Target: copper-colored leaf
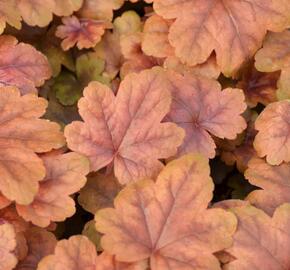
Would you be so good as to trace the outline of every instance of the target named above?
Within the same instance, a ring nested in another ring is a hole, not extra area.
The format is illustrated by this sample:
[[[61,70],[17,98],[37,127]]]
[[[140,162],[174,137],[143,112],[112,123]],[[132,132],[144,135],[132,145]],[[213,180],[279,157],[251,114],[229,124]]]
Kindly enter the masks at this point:
[[[256,62],[255,63],[257,69],[263,72],[272,72],[281,70],[281,76],[278,84],[279,90],[278,88],[277,96],[279,100],[284,99],[290,99],[290,79],[289,81],[290,73],[290,30],[285,31],[280,33],[269,33],[265,41],[264,40],[263,49],[259,50],[255,57]]]
[[[64,139],[58,125],[43,119],[37,119],[44,114],[47,104],[46,100],[39,98],[33,94],[28,94],[24,96],[20,96],[20,92],[16,89],[7,87],[0,89],[0,154],[1,158],[0,163],[0,189],[2,193],[7,199],[14,200],[18,203],[23,204],[27,204],[31,203],[38,190],[38,181],[42,180],[45,174],[45,169],[41,159],[35,153],[39,153],[49,151],[53,148],[60,148],[64,143]]]
[[[238,226],[237,231],[234,236],[233,246],[226,251],[236,258],[224,267],[225,270],[243,270],[256,269],[279,270],[289,269],[290,265],[290,204],[284,204],[276,209],[272,218],[271,218],[262,211],[251,206],[239,207],[230,209],[236,214],[238,221]]]
[[[278,206],[284,203],[290,203],[290,163],[285,163],[278,166],[272,166],[268,164],[262,159],[254,158],[249,163],[249,168],[245,171],[245,176],[249,181],[252,184],[261,188],[261,190],[256,190],[249,194],[247,198],[252,204],[268,213],[268,214],[272,215]]]
[[[15,250],[16,246],[16,235],[13,226],[8,223],[3,223],[1,219],[0,220],[0,251],[1,255],[0,260],[0,269],[11,270],[15,267],[17,263],[17,259],[13,252]]]
[[[64,40],[62,41],[61,45],[64,50],[67,50],[76,45],[77,45],[78,49],[89,48],[93,47],[101,40],[101,36],[105,33],[105,28],[108,26],[102,21],[98,21],[90,19],[78,19],[75,15],[70,17],[66,17],[62,19],[63,25],[57,26],[56,36]]]
[[[151,180],[143,180],[128,186],[119,193],[114,203],[115,208],[101,209],[95,216],[97,230],[105,234],[100,242],[105,251],[115,255],[117,260],[128,262],[134,262],[145,259],[150,258],[150,265],[152,270],[187,269],[197,270],[206,269],[210,270],[221,269],[218,260],[214,257],[213,253],[230,246],[232,241],[230,236],[235,232],[236,221],[233,215],[221,209],[207,209],[208,204],[212,197],[213,183],[209,175],[209,169],[208,160],[198,155],[189,155],[171,162],[162,170],[157,179],[156,183]]]
[[[89,241],[87,237],[79,235],[70,237],[68,240],[62,240],[58,242],[55,249],[54,254],[46,257],[39,263],[37,270],[104,270],[145,270],[144,263],[140,262],[140,263],[131,265],[119,263],[115,261],[113,257],[109,255],[104,253],[99,256],[97,256],[96,250],[94,244]]]
[[[223,73],[227,76],[235,74],[242,64],[250,58],[261,46],[267,30],[276,31],[281,31],[290,25],[290,5],[288,0],[238,0],[234,1],[230,0],[187,0],[183,1],[175,0],[155,0],[154,5],[156,12],[167,18],[177,18],[170,28],[169,35],[169,40],[171,44],[175,49],[175,53],[183,62],[193,65],[205,62],[214,49],[217,56],[217,62]]]
[[[44,257],[48,255],[53,253],[57,241],[54,235],[46,230],[35,227],[34,227],[29,229],[29,230],[25,232],[25,237],[27,242],[28,248],[28,254],[23,260],[19,262],[15,270],[33,270],[37,269],[37,266],[40,260]]]
[[[6,24],[7,23],[16,28],[19,29],[21,28],[21,16],[16,7],[17,4],[15,0],[1,0],[0,3],[0,11],[1,9],[0,16],[0,34],[2,34],[5,28]]]
[[[17,86],[20,90],[22,94],[33,92],[37,91],[35,87],[41,86],[45,80],[50,78],[51,74],[51,70],[47,58],[30,45],[22,43],[17,44],[17,40],[9,36],[0,36],[0,86],[6,86],[8,85],[13,86]]]
[[[290,100],[285,100],[269,104],[262,112],[258,117],[255,123],[255,129],[258,130],[258,134],[256,136],[254,142],[254,146],[256,150],[259,157],[266,157],[267,162],[272,165],[277,165],[283,162],[283,161],[288,162],[290,161],[290,139],[289,135],[290,131]]]
[[[75,210],[75,201],[69,196],[72,194],[80,190],[85,185],[86,179],[86,175],[89,171],[89,162],[85,157],[75,153],[67,153],[69,154],[47,156],[42,158],[46,169],[46,176],[40,183],[39,190],[32,203],[26,206],[17,205],[17,211],[25,220],[30,221],[39,226],[44,227],[48,226],[51,221],[62,221],[74,214]]]
[[[188,75],[182,76],[173,72],[168,72],[168,77],[171,82],[171,90],[173,98],[171,109],[167,117],[169,120],[176,123],[186,131],[186,136],[182,145],[179,149],[178,155],[191,152],[196,152],[201,153],[207,157],[212,158],[215,156],[215,144],[213,139],[210,134],[220,138],[224,138],[233,139],[246,128],[246,123],[241,114],[246,108],[244,97],[242,90],[229,88],[221,91],[221,87],[217,81],[201,77]]]
[[[85,210],[94,214],[100,209],[113,206],[113,201],[116,196],[121,189],[121,187],[114,175],[105,175],[97,173],[88,177],[88,181],[84,188],[80,192],[78,199],[79,203]]]
[[[65,135],[70,149],[83,154],[89,158],[91,162],[91,171],[96,171],[105,166],[113,163],[116,176],[121,183],[125,183],[149,176],[156,175],[162,167],[161,162],[157,159],[167,158],[175,154],[184,137],[184,131],[172,123],[159,123],[170,109],[171,97],[170,93],[167,89],[167,85],[162,72],[157,69],[144,71],[138,74],[130,74],[121,82],[117,97],[115,97],[112,91],[106,86],[97,82],[92,82],[84,91],[84,98],[80,99],[78,104],[80,114],[85,122],[75,122],[65,127]]]

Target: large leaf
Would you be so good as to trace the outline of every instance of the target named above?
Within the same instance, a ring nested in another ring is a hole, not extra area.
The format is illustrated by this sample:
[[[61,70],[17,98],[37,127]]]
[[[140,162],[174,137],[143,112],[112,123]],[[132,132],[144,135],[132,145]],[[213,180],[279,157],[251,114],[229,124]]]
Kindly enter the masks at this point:
[[[7,87],[0,89],[0,157],[0,172],[1,176],[0,181],[0,189],[2,193],[7,199],[14,200],[20,204],[27,204],[31,203],[38,190],[38,181],[42,180],[45,175],[45,170],[42,160],[34,153],[40,153],[49,151],[53,148],[59,148],[65,144],[62,133],[59,131],[60,127],[56,124],[43,119],[37,119],[44,114],[47,104],[46,100],[39,98],[33,94],[28,94],[24,96],[20,96],[20,92],[16,89]]]
[[[175,53],[182,61],[191,65],[195,65],[204,62],[209,57],[213,50],[216,52],[217,62],[223,73],[227,76],[234,74],[244,62],[251,58],[254,54],[261,46],[267,30],[276,31],[281,31],[290,25],[290,5],[288,0],[238,0],[234,1],[230,0],[155,0],[154,5],[155,11],[166,18],[177,18],[170,29],[169,36],[170,43],[175,49]]]
[[[188,270],[215,270],[221,269],[218,260],[213,254],[231,245],[231,235],[235,232],[236,221],[233,215],[221,209],[207,209],[208,204],[211,199],[214,186],[209,174],[208,160],[198,155],[188,155],[169,163],[161,172],[155,182],[147,179],[132,184],[123,189],[115,199],[114,208],[100,210],[95,217],[97,230],[104,234],[101,243],[104,250],[116,256],[117,261],[134,262],[145,259],[150,258],[151,270],[167,270],[171,269]]]
[[[113,162],[115,174],[120,182],[124,183],[148,176],[156,175],[162,167],[161,162],[157,159],[167,158],[175,154],[184,137],[184,131],[172,123],[160,123],[169,110],[171,101],[170,92],[166,89],[167,85],[162,72],[158,70],[148,70],[138,74],[129,74],[121,83],[117,97],[115,97],[112,91],[106,86],[97,82],[92,82],[84,91],[84,98],[80,99],[78,104],[80,114],[85,122],[75,122],[65,127],[65,135],[70,149],[83,154],[89,158],[91,162],[91,171],[96,171],[108,165]]]

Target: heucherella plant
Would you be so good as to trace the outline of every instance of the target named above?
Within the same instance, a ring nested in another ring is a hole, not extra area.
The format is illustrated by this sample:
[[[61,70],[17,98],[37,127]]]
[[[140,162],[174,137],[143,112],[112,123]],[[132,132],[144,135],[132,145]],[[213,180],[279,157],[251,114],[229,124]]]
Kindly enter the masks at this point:
[[[290,270],[290,0],[20,0],[0,0],[0,266],[0,270],[252,270]]]

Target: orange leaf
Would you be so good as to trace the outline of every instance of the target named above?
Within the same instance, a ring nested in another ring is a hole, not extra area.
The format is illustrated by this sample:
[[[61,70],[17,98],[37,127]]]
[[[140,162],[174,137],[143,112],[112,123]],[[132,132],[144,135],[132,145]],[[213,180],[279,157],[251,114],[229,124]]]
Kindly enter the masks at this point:
[[[175,54],[185,63],[192,65],[203,63],[210,55],[214,50],[217,56],[217,62],[225,76],[230,76],[236,73],[243,63],[253,56],[261,46],[267,30],[276,31],[282,31],[290,25],[290,5],[288,0],[239,0],[235,1],[229,0],[187,0],[183,1],[175,0],[155,0],[154,5],[155,11],[166,18],[176,18],[169,31],[169,40],[171,44],[175,49]]]
[[[75,16],[70,17],[66,17],[62,19],[63,25],[57,26],[56,36],[62,39],[64,39],[61,44],[63,50],[67,50],[71,48],[77,44],[78,49],[89,48],[93,47],[100,41],[102,36],[105,32],[105,28],[108,26],[102,21],[98,21],[90,19],[79,19]]]
[[[290,104],[289,100],[285,100],[269,104],[261,113],[258,117],[255,123],[255,129],[258,130],[258,134],[256,136],[254,142],[254,147],[259,157],[266,157],[267,162],[272,165],[278,165],[284,161],[289,163],[290,159],[290,140],[289,136],[290,130],[290,120],[289,122],[290,114]]]
[[[61,16],[68,16],[72,14],[74,12],[80,9],[84,1],[85,0],[64,0],[58,1],[60,0],[53,0],[55,1],[54,12],[56,15]]]
[[[106,252],[115,255],[117,260],[128,262],[134,262],[150,258],[151,270],[183,269],[208,270],[221,269],[218,260],[214,257],[213,253],[230,246],[232,241],[230,236],[235,232],[236,221],[233,215],[221,209],[207,209],[208,204],[212,198],[213,182],[209,175],[209,169],[208,160],[198,155],[188,155],[169,163],[161,172],[155,182],[147,179],[133,183],[122,190],[116,198],[114,204],[115,208],[104,209],[97,212],[95,218],[97,230],[104,234],[101,241],[102,246]]]
[[[89,158],[91,162],[91,171],[96,171],[112,163],[114,164],[115,175],[121,183],[125,183],[142,178],[155,175],[159,172],[162,167],[161,163],[158,159],[167,158],[175,154],[184,137],[184,131],[172,123],[159,123],[169,111],[171,100],[170,92],[166,89],[167,85],[162,72],[157,69],[143,71],[138,74],[130,74],[121,82],[117,97],[115,97],[112,91],[106,86],[97,82],[92,82],[84,91],[84,97],[80,99],[78,105],[80,114],[85,122],[76,121],[71,124],[66,126],[65,131],[69,149],[83,154]]]
[[[62,133],[59,131],[60,127],[56,124],[43,119],[37,119],[44,114],[47,105],[47,101],[32,94],[21,96],[17,89],[7,87],[0,89],[0,153],[1,157],[0,166],[0,172],[1,176],[0,183],[0,190],[5,197],[10,200],[14,200],[20,204],[27,204],[31,203],[38,190],[38,181],[42,180],[45,175],[45,169],[41,159],[35,153],[47,152],[53,148],[59,148],[64,145],[64,139]]]
[[[114,260],[112,256],[104,253],[97,257],[97,255],[95,247],[92,242],[89,241],[87,237],[78,235],[70,237],[68,240],[62,240],[58,242],[55,249],[54,254],[46,257],[39,263],[37,270],[144,270],[146,269],[143,262],[131,265],[119,263]]]
[[[0,86],[17,86],[20,90],[22,94],[33,92],[37,92],[36,87],[41,86],[45,81],[51,77],[51,71],[50,66],[46,57],[30,45],[22,43],[17,44],[16,38],[9,36],[0,36]]]
[[[259,208],[263,210],[270,215],[272,215],[278,206],[284,203],[290,203],[290,164],[286,163],[282,164],[278,166],[272,166],[268,164],[262,159],[254,158],[249,163],[249,168],[245,171],[245,176],[251,184],[261,188],[261,190],[257,190],[250,193],[247,198],[252,204]]]
[[[89,161],[84,157],[75,153],[67,153],[69,154],[47,156],[42,158],[46,169],[46,176],[40,183],[39,190],[32,203],[28,205],[17,205],[17,210],[20,216],[21,216],[26,220],[31,222],[41,227],[45,227],[49,225],[51,221],[63,221],[68,217],[72,216],[75,212],[75,201],[69,196],[72,194],[80,190],[85,185],[86,179],[85,175],[89,173]]]
[[[234,212],[238,219],[238,226],[237,231],[234,236],[233,246],[226,250],[229,253],[237,259],[224,266],[223,270],[240,270],[259,269],[276,270],[289,269],[290,265],[290,204],[285,204],[277,208],[272,218],[271,218],[262,211],[251,206],[239,207],[230,209]]]

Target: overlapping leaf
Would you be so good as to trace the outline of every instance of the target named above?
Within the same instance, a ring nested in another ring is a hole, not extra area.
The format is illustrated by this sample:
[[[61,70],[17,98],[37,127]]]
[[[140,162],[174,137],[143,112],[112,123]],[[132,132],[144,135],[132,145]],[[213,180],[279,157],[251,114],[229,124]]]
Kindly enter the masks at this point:
[[[65,127],[65,135],[70,149],[83,154],[89,158],[91,162],[91,170],[96,171],[110,164],[114,166],[115,175],[121,183],[125,183],[149,176],[156,175],[162,167],[161,162],[157,159],[167,158],[175,154],[184,137],[184,131],[172,123],[160,123],[170,109],[171,97],[170,93],[167,89],[167,85],[162,72],[157,69],[144,71],[139,74],[129,74],[121,83],[117,97],[115,97],[112,91],[106,86],[96,82],[91,83],[84,91],[84,98],[80,99],[79,104],[79,110],[84,122],[75,122]]]
[[[290,39],[290,30],[285,31],[280,33],[269,33],[265,41],[261,50],[259,50],[255,57],[256,62],[255,64],[258,70],[265,72],[272,72],[281,70],[281,76],[278,85],[279,89],[277,93],[279,99],[290,99],[290,79],[289,81],[290,73],[290,45],[289,47]]]
[[[155,11],[162,16],[166,18],[177,18],[170,29],[169,36],[170,43],[175,49],[175,53],[182,61],[190,65],[194,65],[205,62],[214,49],[217,56],[217,62],[223,73],[227,76],[235,74],[242,64],[250,58],[261,46],[267,30],[276,31],[281,31],[290,25],[290,5],[288,0],[240,0],[236,1],[226,0],[187,0],[183,1],[173,0],[155,0],[154,5]]]
[[[221,269],[218,261],[213,253],[231,245],[231,235],[235,232],[236,221],[233,215],[220,209],[206,209],[212,197],[213,183],[209,175],[208,160],[198,155],[188,155],[169,163],[160,173],[156,182],[147,179],[131,184],[121,191],[115,200],[113,208],[100,210],[95,217],[97,230],[104,234],[101,243],[104,250],[116,256],[117,261],[134,262],[150,258],[150,266],[152,270],[181,269],[206,269],[210,270]]]
[[[17,205],[17,211],[25,220],[30,221],[38,226],[45,227],[49,225],[51,221],[62,221],[74,214],[75,210],[75,201],[69,196],[72,194],[80,190],[85,185],[86,179],[86,175],[89,171],[89,161],[84,157],[75,153],[67,153],[69,154],[47,156],[42,158],[46,169],[46,176],[40,183],[39,190],[32,203],[26,206]]]
[[[290,117],[290,104],[289,100],[284,100],[286,101],[281,101],[272,103],[267,106],[258,117],[255,123],[255,129],[259,131],[255,138],[254,142],[254,146],[257,152],[258,156],[262,157],[266,157],[267,162],[272,165],[276,165],[280,164],[284,161],[289,162],[290,160],[290,140],[289,136],[290,130],[290,123],[289,119]]]
[[[20,204],[27,204],[31,203],[38,190],[38,181],[42,180],[45,175],[45,169],[42,160],[34,153],[40,153],[49,151],[53,148],[58,148],[64,145],[64,139],[58,125],[43,119],[37,119],[44,114],[47,104],[46,100],[37,97],[33,94],[28,94],[21,97],[19,91],[15,88],[6,87],[0,89],[0,154],[1,158],[0,163],[0,172],[1,176],[0,183],[0,190],[5,197],[10,200],[14,200]]]
[[[173,98],[171,109],[166,119],[176,123],[186,131],[186,136],[184,141],[178,152],[178,155],[191,152],[196,152],[201,153],[207,157],[212,158],[215,156],[215,144],[213,139],[210,134],[220,138],[234,139],[238,133],[242,132],[246,127],[246,123],[241,114],[246,109],[246,105],[244,101],[244,96],[242,90],[229,88],[223,90],[217,81],[202,77],[186,75],[182,76],[176,73],[170,72],[166,72],[171,84],[171,91]]]
[[[254,185],[262,189],[251,192],[247,198],[253,205],[263,210],[270,215],[272,215],[277,207],[284,203],[290,203],[290,166],[288,163],[284,163],[278,166],[272,166],[268,164],[262,159],[255,158],[250,161],[249,166],[245,173],[245,177]]]
[[[51,70],[48,62],[45,56],[43,55],[30,45],[22,43],[17,44],[17,40],[11,36],[0,36],[0,86],[17,86],[20,90],[22,94],[33,92],[37,92],[36,87],[41,86],[45,80],[50,78],[51,74]]]
[[[67,240],[62,240],[58,242],[55,249],[54,254],[46,257],[39,263],[37,270],[102,270],[145,270],[147,265],[142,262],[131,265],[116,262],[113,257],[104,253],[98,257],[97,255],[95,247],[92,242],[91,242],[84,236],[77,235],[72,237]]]
[[[273,217],[271,218],[261,210],[259,210],[251,206],[239,207],[230,209],[234,212],[238,219],[238,224],[237,231],[234,236],[233,246],[226,251],[235,257],[235,259],[224,267],[225,270],[236,270],[257,269],[278,270],[289,269],[290,265],[290,259],[289,255],[290,251],[290,204],[284,204],[275,210]]]

